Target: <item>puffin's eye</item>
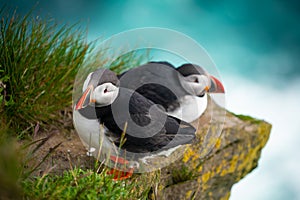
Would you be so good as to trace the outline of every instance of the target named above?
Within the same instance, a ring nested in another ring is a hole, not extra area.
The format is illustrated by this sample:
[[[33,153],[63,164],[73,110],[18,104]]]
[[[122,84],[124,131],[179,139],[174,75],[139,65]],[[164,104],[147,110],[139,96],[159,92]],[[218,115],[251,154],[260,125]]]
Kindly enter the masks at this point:
[[[107,93],[108,91],[107,87],[106,89],[105,87],[104,93]]]
[[[205,93],[200,93],[202,94],[198,95],[200,97],[204,97]]]
[[[194,83],[199,83],[198,79],[196,78],[194,81]]]

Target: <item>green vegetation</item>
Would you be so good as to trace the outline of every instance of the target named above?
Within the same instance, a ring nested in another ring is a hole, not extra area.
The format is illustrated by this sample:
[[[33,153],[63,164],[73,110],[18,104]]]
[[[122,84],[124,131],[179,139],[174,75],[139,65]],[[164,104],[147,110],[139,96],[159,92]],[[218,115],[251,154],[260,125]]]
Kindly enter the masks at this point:
[[[75,169],[64,173],[63,176],[50,176],[48,175],[36,178],[32,180],[27,180],[23,182],[23,185],[25,193],[25,197],[28,199],[113,199],[117,200],[120,199],[131,199],[135,190],[134,189],[135,185],[125,181],[119,182],[112,181],[110,177],[106,175],[105,170],[102,173],[98,174],[91,171],[84,171],[80,169]]]
[[[187,166],[183,166],[179,169],[177,169],[173,170],[172,175],[173,179],[173,183],[181,183],[185,181],[192,180],[194,177],[193,171],[191,171]]]
[[[22,164],[20,151],[17,150],[16,141],[10,137],[11,131],[5,124],[0,123],[0,178],[0,190],[1,198],[6,199],[19,199],[22,190],[19,184],[20,179],[23,169]]]
[[[56,112],[63,109],[71,103],[72,88],[74,79],[78,69],[82,64],[90,46],[84,41],[83,32],[81,31],[74,32],[72,27],[63,26],[62,28],[58,28],[54,23],[32,18],[28,15],[22,18],[15,15],[8,19],[3,17],[0,25],[1,36],[0,45],[0,66],[1,96],[4,106],[2,109],[8,124],[20,131],[32,128],[38,122],[42,124],[47,123],[56,118]]]
[[[41,148],[49,138],[47,137],[31,142],[27,145],[17,146],[17,142],[11,139],[11,137],[7,135],[8,129],[1,125],[0,134],[1,138],[0,139],[0,189],[1,199],[86,199],[147,199],[149,191],[152,185],[142,177],[136,176],[130,179],[122,181],[113,181],[113,176],[107,174],[107,168],[96,161],[95,166],[93,170],[84,170],[72,167],[62,175],[51,175],[46,169],[41,176],[34,176],[33,172],[37,170],[40,165],[44,161],[46,157],[50,156],[59,144],[52,148],[46,156],[42,158],[36,157],[35,152]],[[33,146],[33,144],[37,144],[35,147],[25,153],[24,148],[26,149]],[[34,165],[30,165],[31,161],[33,161]],[[146,186],[143,190],[141,185]],[[136,189],[138,186],[139,190]]]
[[[238,118],[245,121],[250,121],[252,123],[260,123],[261,121],[250,116],[244,115],[240,115],[232,113],[234,115]]]
[[[0,13],[1,17],[0,26],[0,178],[0,190],[1,198],[8,199],[131,199],[135,196],[140,199],[146,199],[151,186],[146,184],[147,188],[137,194],[136,186],[140,183],[135,180],[114,182],[110,176],[106,175],[105,167],[98,173],[94,171],[75,168],[65,172],[62,176],[52,175],[46,172],[41,176],[33,176],[34,172],[39,169],[41,163],[56,150],[59,144],[50,150],[44,158],[37,158],[34,153],[46,143],[49,138],[45,137],[39,140],[32,140],[37,123],[46,134],[49,126],[54,126],[64,132],[60,124],[63,120],[59,111],[66,110],[71,110],[73,85],[78,71],[82,78],[87,73],[98,67],[107,67],[119,73],[126,69],[139,64],[144,60],[145,56],[133,52],[123,55],[108,65],[109,58],[103,49],[96,49],[96,42],[88,43],[86,39],[86,32],[77,25],[71,26],[59,26],[51,19],[38,19],[29,14],[24,17],[17,16],[16,14],[10,15],[6,13],[6,9],[1,9]],[[81,83],[82,79],[77,80],[78,88]],[[30,141],[24,142],[24,137]],[[27,151],[30,146],[33,150]],[[32,160],[37,161],[32,164]]]

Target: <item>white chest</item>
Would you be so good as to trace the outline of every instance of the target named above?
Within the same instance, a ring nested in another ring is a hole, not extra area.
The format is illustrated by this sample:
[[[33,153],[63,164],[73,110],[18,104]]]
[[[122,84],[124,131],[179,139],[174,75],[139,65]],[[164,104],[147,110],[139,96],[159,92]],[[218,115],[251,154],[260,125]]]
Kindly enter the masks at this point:
[[[83,116],[77,111],[73,110],[73,119],[75,128],[82,142],[87,149],[95,149],[95,151],[91,153],[96,157],[98,156],[99,149],[101,149],[101,153],[115,155],[113,154],[115,153],[110,150],[115,149],[114,144],[107,138],[105,134],[108,130],[106,128],[100,125],[97,119],[88,119]]]
[[[168,112],[168,114],[172,116],[187,122],[189,123],[192,122],[197,119],[203,114],[207,107],[207,95],[206,93],[203,97],[199,97],[190,95],[187,95],[181,98],[179,102],[180,104],[180,106],[178,108],[171,112]]]

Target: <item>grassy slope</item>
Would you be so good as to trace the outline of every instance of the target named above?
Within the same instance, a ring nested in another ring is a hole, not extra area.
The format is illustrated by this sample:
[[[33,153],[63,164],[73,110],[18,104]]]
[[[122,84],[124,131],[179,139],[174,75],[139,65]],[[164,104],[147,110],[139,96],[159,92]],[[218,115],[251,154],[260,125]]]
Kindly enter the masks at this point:
[[[8,138],[30,136],[34,132],[34,128],[38,123],[43,129],[52,124],[58,125],[59,111],[71,107],[73,84],[77,73],[80,68],[91,70],[105,65],[108,59],[102,49],[96,51],[93,45],[86,42],[84,31],[75,26],[63,26],[59,28],[52,19],[41,20],[28,15],[24,17],[10,16],[3,8],[0,12],[1,16],[0,29],[0,173],[1,177],[0,184],[0,191],[2,198],[13,199],[19,198],[32,199],[40,199],[44,198],[51,199],[131,199],[135,195],[134,188],[137,183],[129,182],[113,182],[110,177],[106,175],[105,170],[99,174],[92,171],[84,171],[80,169],[75,169],[65,172],[63,176],[51,176],[46,174],[41,177],[31,177],[32,168],[27,168],[28,155],[24,155],[22,148],[16,147],[16,141]],[[143,58],[133,53],[125,55],[114,61],[109,67],[117,72],[138,64]],[[139,198],[146,199],[147,193],[143,193]]]

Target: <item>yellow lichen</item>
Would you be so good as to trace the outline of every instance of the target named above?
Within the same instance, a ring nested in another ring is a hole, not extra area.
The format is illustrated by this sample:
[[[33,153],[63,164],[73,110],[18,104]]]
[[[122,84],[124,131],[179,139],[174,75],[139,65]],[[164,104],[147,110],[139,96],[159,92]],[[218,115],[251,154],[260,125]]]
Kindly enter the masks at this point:
[[[188,191],[187,191],[186,195],[186,199],[190,199],[193,192],[194,191],[190,190]]]
[[[202,182],[205,183],[208,181],[211,176],[211,172],[208,172],[202,175]]]
[[[228,200],[230,196],[230,192],[226,193],[222,198],[221,196],[220,200]]]
[[[192,161],[195,161],[199,159],[199,154],[194,154],[192,157]]]
[[[190,159],[190,158],[195,156],[196,154],[198,156],[196,152],[195,153],[191,147],[187,147],[185,150],[184,154],[183,159],[182,159],[184,163],[188,162]]]
[[[221,171],[223,167],[224,166],[220,165],[216,167],[216,172],[218,175]]]
[[[215,148],[218,149],[220,148],[221,144],[221,139],[219,137],[216,141]]]
[[[198,171],[199,173],[202,172],[203,168],[201,164],[198,168]]]
[[[197,183],[201,183],[202,181],[202,177],[201,176],[197,178]]]
[[[232,173],[236,170],[238,161],[239,161],[239,157],[238,155],[234,155],[232,158],[231,163],[230,161],[230,166],[228,167],[223,168],[223,169],[220,175],[223,176],[227,174]]]

